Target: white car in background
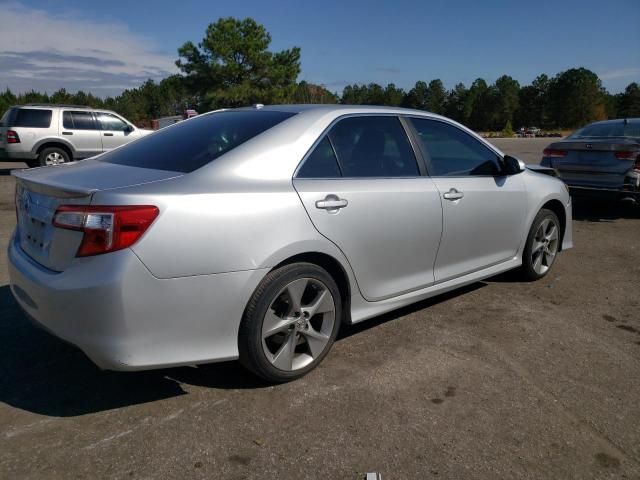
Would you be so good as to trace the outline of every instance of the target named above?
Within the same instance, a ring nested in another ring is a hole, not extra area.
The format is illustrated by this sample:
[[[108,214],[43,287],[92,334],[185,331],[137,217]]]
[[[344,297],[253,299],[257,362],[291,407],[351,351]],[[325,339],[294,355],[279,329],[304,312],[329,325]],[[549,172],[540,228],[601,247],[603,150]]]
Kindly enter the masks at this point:
[[[0,121],[0,160],[26,162],[30,167],[63,164],[72,161],[91,157],[112,149],[148,134],[153,130],[139,129],[115,112],[82,106],[38,104],[30,104],[22,106],[15,106],[7,110]]]

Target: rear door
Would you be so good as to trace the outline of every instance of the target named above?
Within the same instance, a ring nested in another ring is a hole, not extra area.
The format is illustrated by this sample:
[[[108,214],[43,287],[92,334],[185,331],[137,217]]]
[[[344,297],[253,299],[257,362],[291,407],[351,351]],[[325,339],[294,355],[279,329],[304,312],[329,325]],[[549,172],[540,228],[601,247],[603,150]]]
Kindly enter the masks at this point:
[[[440,239],[442,226],[442,207],[436,186],[430,178],[421,175],[413,150],[400,119],[395,116],[351,116],[338,121],[319,141],[300,167],[294,179],[294,185],[316,229],[340,248],[353,268],[361,293],[369,301],[380,300],[434,284],[433,267]]]
[[[505,176],[501,172],[502,168],[498,154],[459,127],[441,120],[420,118],[412,118],[411,122],[415,129],[422,146],[429,173],[441,195],[443,207],[443,226],[442,239],[435,265],[435,281],[441,282],[479,270],[515,257],[523,235],[526,201],[525,187],[522,175]]]
[[[103,151],[107,151],[127,143],[137,137],[135,131],[122,119],[114,114],[103,112],[96,112],[98,122],[102,131],[102,147]]]
[[[102,152],[101,133],[92,111],[82,111],[64,110],[62,114],[62,127],[61,132],[62,136],[73,144],[76,152],[76,158],[80,159],[90,157],[98,154]]]

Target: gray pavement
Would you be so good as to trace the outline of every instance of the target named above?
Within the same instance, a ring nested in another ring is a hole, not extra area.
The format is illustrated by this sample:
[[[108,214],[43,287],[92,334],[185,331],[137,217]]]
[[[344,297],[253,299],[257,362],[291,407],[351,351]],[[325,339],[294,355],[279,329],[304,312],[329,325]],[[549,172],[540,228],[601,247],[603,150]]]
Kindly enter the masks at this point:
[[[275,387],[262,384],[234,363],[136,373],[100,372],[80,351],[32,327],[18,310],[9,292],[5,250],[14,222],[12,178],[0,174],[0,478],[155,478],[358,479],[367,471],[381,472],[384,479],[609,478],[640,479],[640,212],[636,209],[615,205],[577,204],[573,223],[575,248],[562,254],[550,274],[536,283],[520,283],[513,275],[504,275],[346,329],[321,367],[300,381]],[[500,148],[529,162],[538,160],[546,139],[511,139],[495,141]]]

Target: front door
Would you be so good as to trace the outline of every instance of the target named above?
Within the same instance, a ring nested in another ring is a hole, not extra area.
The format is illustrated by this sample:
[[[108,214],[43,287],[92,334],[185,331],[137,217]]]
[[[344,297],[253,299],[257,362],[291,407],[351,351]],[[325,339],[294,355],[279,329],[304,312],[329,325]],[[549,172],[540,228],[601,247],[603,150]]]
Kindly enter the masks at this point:
[[[443,212],[443,228],[442,239],[435,266],[435,280],[440,282],[464,275],[514,258],[522,240],[526,210],[526,194],[522,175],[504,175],[499,155],[483,143],[455,125],[435,119],[412,118],[411,122],[415,128],[422,145],[429,172],[442,198]]]
[[[428,286],[434,283],[433,267],[442,230],[442,208],[438,190],[431,179],[420,175],[415,156],[400,120],[394,116],[364,116],[345,118],[332,127],[302,164],[294,180],[294,185],[316,229],[340,248],[350,263],[363,297],[370,301],[383,299]]]
[[[97,118],[102,130],[102,145],[103,151],[107,151],[127,143],[133,139],[131,136],[136,135],[135,133],[126,122],[117,116],[106,112],[97,112]]]

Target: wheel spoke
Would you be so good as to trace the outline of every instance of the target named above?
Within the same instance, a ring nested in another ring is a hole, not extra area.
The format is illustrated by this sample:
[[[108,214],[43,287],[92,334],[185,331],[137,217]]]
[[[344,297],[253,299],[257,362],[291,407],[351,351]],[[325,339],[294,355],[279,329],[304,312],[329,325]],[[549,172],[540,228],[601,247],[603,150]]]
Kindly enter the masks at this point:
[[[550,241],[556,238],[557,234],[557,229],[555,225],[551,224],[551,227],[547,233],[546,232],[545,238]]]
[[[284,330],[290,326],[295,320],[288,318],[282,318],[276,315],[270,308],[265,316],[262,329],[262,338],[266,339]]]
[[[314,301],[308,306],[304,307],[304,311],[308,314],[308,318],[313,318],[316,314],[334,311],[335,307],[334,304],[333,299],[328,289],[324,289],[319,293]]]
[[[541,270],[542,260],[544,253],[545,252],[541,251],[535,256],[533,263],[533,267],[536,272],[540,273]]]
[[[534,254],[543,249],[545,245],[544,242],[537,240],[535,240],[532,249],[532,254]]]
[[[293,358],[298,336],[297,332],[293,329],[287,336],[282,345],[275,354],[272,362],[275,367],[284,370],[292,370],[293,362]]]
[[[300,333],[304,336],[309,348],[311,356],[315,359],[321,354],[329,340],[329,336],[317,331],[312,328],[305,330],[301,330]]]
[[[302,297],[306,289],[308,283],[308,279],[303,278],[290,283],[287,287],[287,294],[289,298],[291,311],[288,313],[300,312],[302,307],[301,303],[302,301]]]

